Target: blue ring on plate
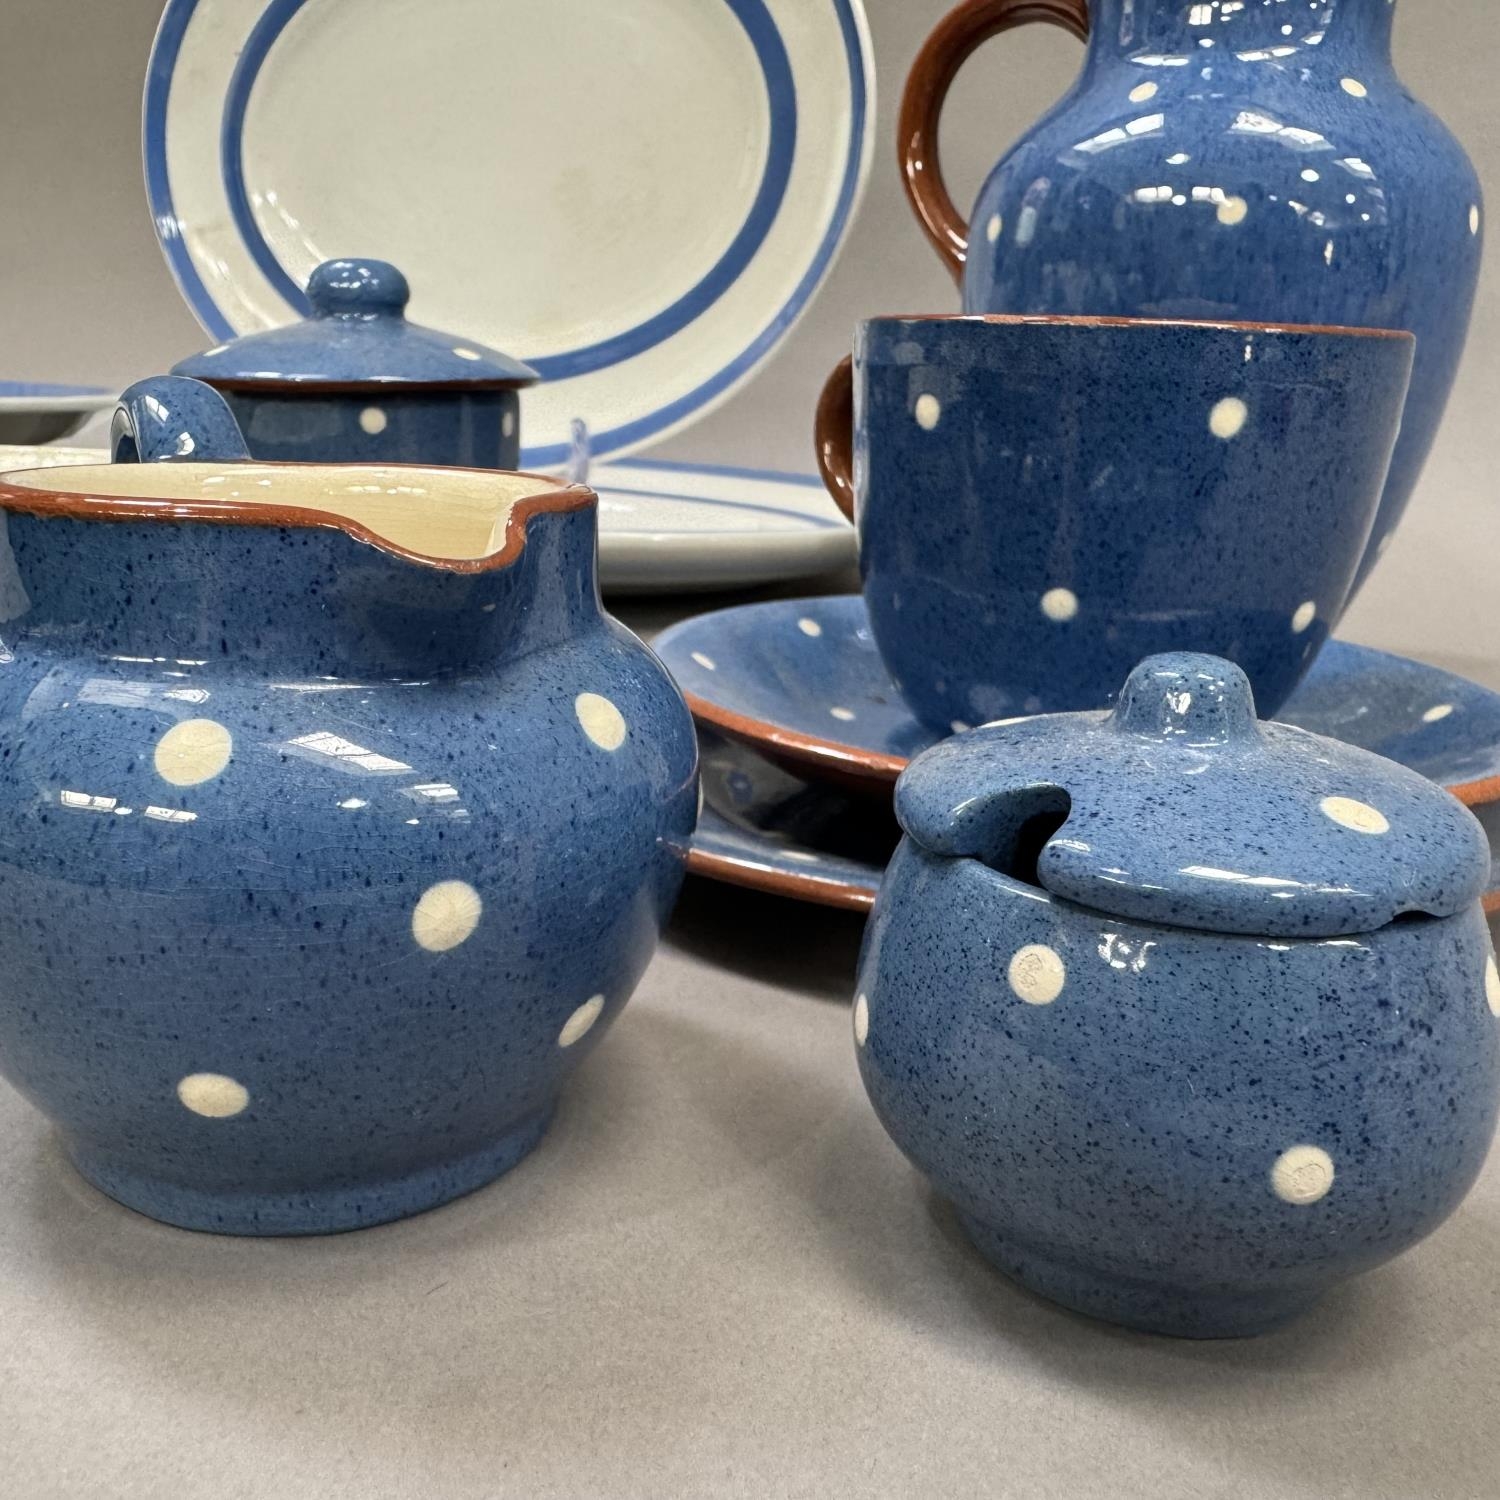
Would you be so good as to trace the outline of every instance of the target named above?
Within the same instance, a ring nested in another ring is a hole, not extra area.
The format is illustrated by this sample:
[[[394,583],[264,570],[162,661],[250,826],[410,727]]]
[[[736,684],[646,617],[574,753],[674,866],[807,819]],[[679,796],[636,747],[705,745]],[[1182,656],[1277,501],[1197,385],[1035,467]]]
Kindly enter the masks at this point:
[[[526,360],[543,380],[578,377],[636,356],[671,337],[698,318],[734,284],[765,241],[786,194],[796,147],[796,90],[785,46],[763,0],[724,0],[748,36],[760,65],[768,97],[770,137],[761,180],[745,221],[715,265],[692,288],[664,309],[635,327],[585,347]],[[236,66],[226,95],[220,140],[220,165],[226,195],[239,235],[263,275],[285,302],[304,318],[312,311],[302,286],[288,274],[264,237],[252,209],[244,177],[243,136],[246,112],[261,70],[273,46],[308,0],[271,0],[250,33]]]
[[[55,399],[104,397],[114,393],[103,387],[5,380],[0,380],[0,399]]]
[[[593,450],[600,459],[621,448],[639,445],[724,394],[747,375],[799,317],[828,270],[853,213],[862,174],[869,103],[865,72],[866,48],[851,0],[831,0],[845,49],[850,91],[849,140],[838,196],[827,229],[809,265],[785,304],[746,347],[706,381],[667,405],[612,430],[592,433]],[[143,141],[147,193],[159,241],[184,298],[210,335],[221,342],[238,334],[219,309],[192,260],[175,207],[167,163],[165,134],[172,82],[179,53],[199,0],[167,0],[153,47],[147,73],[143,125]],[[531,467],[549,467],[566,462],[571,452],[567,442],[523,449],[521,463]]]

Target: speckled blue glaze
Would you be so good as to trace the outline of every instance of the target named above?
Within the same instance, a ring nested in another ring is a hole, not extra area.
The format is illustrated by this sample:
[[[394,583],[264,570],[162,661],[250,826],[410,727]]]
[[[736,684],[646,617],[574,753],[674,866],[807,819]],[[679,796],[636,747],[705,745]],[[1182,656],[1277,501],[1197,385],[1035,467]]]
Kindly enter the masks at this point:
[[[692,722],[657,659],[602,611],[594,581],[595,504],[577,488],[524,520],[524,544],[511,561],[467,569],[403,554],[339,526],[207,519],[42,517],[6,491],[0,636],[0,1071],[59,1125],[68,1153],[88,1180],[138,1211],[197,1230],[297,1235],[353,1228],[413,1213],[475,1188],[512,1165],[541,1138],[564,1081],[613,1022],[643,972],[679,883],[697,796]],[[189,785],[171,780],[173,733],[203,744],[205,720],[223,732],[227,760]],[[450,475],[394,471],[440,488]],[[143,476],[191,472],[175,465],[138,469]]]
[[[918,725],[897,692],[874,646],[865,601],[856,594],[762,601],[692,616],[662,633],[653,644],[704,722],[748,740],[764,755],[782,754],[801,774],[860,773],[873,788],[892,785],[908,760],[942,738]],[[1344,641],[1329,641],[1278,717],[1283,721],[1394,760],[1478,803],[1500,799],[1500,695],[1458,675],[1427,664]],[[1110,704],[1118,684],[1096,708]]]
[[[1086,1313],[1154,1331],[1200,1337],[1254,1334],[1295,1316],[1338,1280],[1381,1263],[1432,1230],[1454,1209],[1479,1171],[1494,1132],[1500,1088],[1500,980],[1477,899],[1487,862],[1482,834],[1442,792],[1399,768],[1304,735],[1287,741],[1253,725],[1245,681],[1228,663],[1177,656],[1142,665],[1108,726],[1092,715],[1028,725],[1047,771],[991,753],[1003,744],[1025,755],[1021,730],[977,730],[916,760],[897,789],[904,839],[884,878],[861,957],[854,1029],[861,1073],[881,1120],[901,1148],[956,1206],[977,1246],[999,1267],[1038,1292]],[[1223,904],[1191,870],[1217,868],[1250,914],[1290,867],[1307,937],[1208,930]],[[1058,892],[1058,844],[1089,844],[1100,833],[1088,906]],[[1333,822],[1319,803],[1354,791],[1391,816],[1387,833]],[[1296,867],[1295,803],[1313,848],[1336,833],[1355,851],[1332,856],[1326,882]],[[1156,908],[1168,922],[1121,915],[1171,863],[1188,879]],[[1106,756],[1115,770],[1107,788],[1096,779],[1101,737],[1139,742]],[[1403,908],[1410,879],[1429,914],[1380,923],[1384,912]],[[1269,756],[1257,791],[1241,774],[1257,740]],[[1132,869],[1114,867],[1130,815],[1136,817]],[[1344,875],[1383,898],[1367,905],[1347,900]],[[966,761],[979,811],[955,800]],[[1181,694],[1217,703],[1203,716]],[[1062,739],[1071,731],[1077,756],[1069,766]]]
[[[172,373],[204,380],[222,392],[234,412],[253,458],[274,461],[409,463],[515,469],[520,455],[519,389],[536,381],[536,373],[518,360],[459,337],[409,323],[403,314],[410,295],[406,279],[396,267],[379,260],[334,260],[317,266],[306,289],[313,315],[299,323],[243,337],[178,362]]]
[[[1400,439],[1359,577],[1363,579],[1405,507],[1436,432],[1465,341],[1481,258],[1483,197],[1473,168],[1459,143],[1398,78],[1391,63],[1392,0],[1262,0],[1235,6],[1186,0],[1089,0],[1090,42],[1080,77],[1059,104],[1001,157],[974,204],[963,281],[963,308],[971,312],[1038,312],[1293,321],[1406,329],[1417,334],[1416,364]],[[1409,24],[1425,24],[1420,6]]]
[[[110,457],[114,463],[246,462],[250,457],[235,417],[224,397],[204,382],[182,376],[160,376],[136,382],[121,393],[110,426]]]
[[[885,799],[910,758],[938,741],[910,715],[876,652],[863,599],[856,595],[763,601],[691,617],[656,637],[654,647],[683,688],[700,723],[706,805],[693,839],[695,870],[862,910],[871,903],[896,836],[870,799]],[[1469,805],[1491,839],[1491,891],[1500,896],[1500,694],[1427,664],[1334,639],[1327,643],[1279,716],[1281,721],[1387,757],[1450,789]]]
[[[1341,616],[1386,471],[1411,367],[1409,338],[1212,325],[938,318],[873,320],[861,325],[855,353],[854,469],[864,591],[878,648],[916,715],[930,727],[1099,705],[1143,655],[1165,650],[1211,650],[1244,666],[1267,715],[1280,708]]]

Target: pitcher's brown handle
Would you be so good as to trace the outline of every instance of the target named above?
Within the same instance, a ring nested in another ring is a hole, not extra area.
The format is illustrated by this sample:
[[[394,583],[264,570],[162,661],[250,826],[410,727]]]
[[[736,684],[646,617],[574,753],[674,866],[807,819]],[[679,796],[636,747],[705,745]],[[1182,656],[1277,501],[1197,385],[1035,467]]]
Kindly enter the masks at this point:
[[[1057,25],[1082,41],[1090,31],[1087,0],[964,0],[941,21],[917,56],[907,80],[899,117],[898,148],[903,183],[910,203],[924,231],[955,280],[961,281],[968,249],[969,227],[956,207],[941,175],[938,122],[949,90],[966,59],[987,39],[1030,21]]]
[[[815,422],[815,442],[820,475],[835,503],[851,521],[855,520],[854,492],[852,466],[853,414],[853,386],[852,359],[846,355],[835,368],[824,385],[817,407]]]

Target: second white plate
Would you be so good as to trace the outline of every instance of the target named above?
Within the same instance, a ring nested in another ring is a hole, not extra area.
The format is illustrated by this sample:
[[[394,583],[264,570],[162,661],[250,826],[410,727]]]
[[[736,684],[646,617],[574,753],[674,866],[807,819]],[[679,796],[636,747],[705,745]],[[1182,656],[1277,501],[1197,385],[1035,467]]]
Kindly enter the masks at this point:
[[[662,593],[740,587],[817,575],[854,563],[856,556],[855,531],[833,504],[817,477],[772,471],[638,459],[592,465],[587,481],[600,495],[600,585],[609,592]]]

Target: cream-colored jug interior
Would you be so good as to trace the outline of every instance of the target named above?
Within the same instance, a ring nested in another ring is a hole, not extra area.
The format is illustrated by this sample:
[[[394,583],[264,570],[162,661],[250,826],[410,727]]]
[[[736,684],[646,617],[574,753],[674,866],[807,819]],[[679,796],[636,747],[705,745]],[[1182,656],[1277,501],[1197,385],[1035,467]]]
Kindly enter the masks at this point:
[[[127,498],[168,503],[225,502],[321,512],[355,522],[398,549],[441,560],[470,561],[490,556],[503,548],[507,523],[514,506],[527,498],[561,489],[562,482],[505,473],[400,467],[239,464],[157,463],[71,466],[4,474],[4,483],[41,492],[105,499]]]

